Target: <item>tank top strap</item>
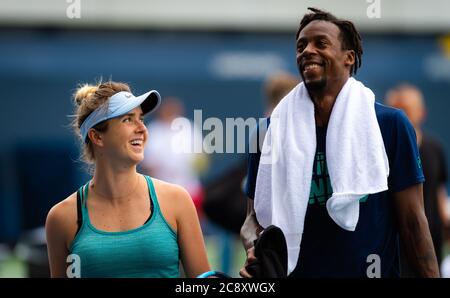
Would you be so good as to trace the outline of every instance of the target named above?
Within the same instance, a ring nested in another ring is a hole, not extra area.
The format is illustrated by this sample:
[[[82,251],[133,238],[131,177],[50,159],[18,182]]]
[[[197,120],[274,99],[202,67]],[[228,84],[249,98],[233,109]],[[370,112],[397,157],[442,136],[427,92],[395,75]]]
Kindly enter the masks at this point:
[[[77,209],[77,230],[76,235],[78,234],[82,227],[87,217],[85,210],[85,201],[86,203],[85,196],[86,198],[85,192],[85,188],[88,187],[89,183],[88,181],[86,184],[82,186],[77,190],[77,194],[76,199],[77,199],[76,203]]]
[[[144,175],[145,178],[147,182],[150,193],[150,197],[152,201],[154,207],[154,211],[158,213],[161,213],[156,193],[153,182],[150,176]]]
[[[81,187],[80,186],[79,192],[80,192],[82,212],[83,216],[85,216],[87,207],[86,200],[87,202],[88,191],[90,180],[89,180],[86,184]]]

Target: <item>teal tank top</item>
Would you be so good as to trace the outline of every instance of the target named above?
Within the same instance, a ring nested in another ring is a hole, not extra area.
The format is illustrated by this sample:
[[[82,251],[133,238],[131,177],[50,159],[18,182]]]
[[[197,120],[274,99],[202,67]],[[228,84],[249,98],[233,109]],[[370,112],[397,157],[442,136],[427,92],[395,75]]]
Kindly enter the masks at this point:
[[[180,277],[179,268],[179,250],[176,232],[172,229],[163,216],[159,206],[153,183],[150,177],[145,176],[153,206],[153,211],[149,220],[142,226],[131,230],[119,232],[109,232],[98,230],[91,224],[88,213],[86,201],[88,197],[88,188],[89,182],[80,189],[82,224],[71,246],[71,253],[79,256],[81,274],[81,278],[100,277],[161,278],[175,278]]]

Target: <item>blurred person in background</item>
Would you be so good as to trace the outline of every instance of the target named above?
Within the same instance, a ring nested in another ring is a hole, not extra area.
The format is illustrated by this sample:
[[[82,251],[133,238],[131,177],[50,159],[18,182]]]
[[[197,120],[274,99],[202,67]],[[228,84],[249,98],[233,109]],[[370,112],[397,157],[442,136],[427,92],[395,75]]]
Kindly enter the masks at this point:
[[[386,103],[391,106],[400,109],[404,111],[414,128],[416,133],[425,180],[423,187],[423,192],[425,213],[428,220],[430,231],[432,237],[436,255],[439,265],[442,260],[443,238],[443,230],[449,227],[450,220],[447,211],[447,192],[446,188],[447,176],[447,166],[444,151],[439,140],[427,133],[423,131],[422,126],[426,118],[426,107],[422,92],[415,86],[408,84],[401,84],[388,91],[386,98]],[[407,276],[414,276],[406,261],[404,254],[402,254],[402,275]]]
[[[184,117],[184,108],[182,103],[177,97],[165,97],[157,113],[157,118],[153,121],[149,123],[147,127],[150,133],[152,140],[146,147],[144,160],[139,164],[143,172],[151,176],[165,181],[183,186],[190,194],[200,217],[202,216],[202,203],[204,195],[203,187],[200,180],[199,175],[207,169],[208,165],[208,160],[207,155],[203,153],[203,144],[202,131],[197,127],[188,119]],[[201,152],[195,151],[196,148],[201,148]]]
[[[242,158],[212,182],[206,185],[205,190],[205,199],[203,203],[203,207],[204,213],[209,220],[223,229],[225,233],[220,233],[222,236],[222,270],[231,274],[233,274],[231,266],[232,259],[237,257],[238,253],[230,245],[229,240],[233,240],[239,242],[238,238],[241,228],[246,216],[247,203],[243,188],[245,182],[247,171],[247,162],[246,158]],[[291,74],[286,72],[278,72],[269,76],[264,82],[262,88],[263,98],[263,102],[265,109],[264,114],[269,115],[280,100],[299,83],[298,78]]]
[[[228,170],[222,175],[206,186],[206,194],[203,206],[205,213],[213,222],[239,236],[239,234],[246,215],[246,197],[243,191],[243,186],[245,183],[245,179],[247,172],[247,160],[242,160],[235,166]],[[273,109],[284,96],[288,93],[299,83],[299,79],[290,73],[284,72],[277,72],[268,77],[263,83],[262,90],[264,95],[265,117],[269,117]]]
[[[277,72],[267,78],[263,85],[265,100],[265,117],[269,117],[273,110],[276,106],[281,100],[286,95],[296,86],[300,83],[299,78],[295,76],[290,73],[284,72]]]
[[[140,174],[136,170],[137,164],[143,160],[148,134],[142,117],[158,107],[160,100],[159,94],[153,90],[137,97],[132,94],[128,85],[111,81],[93,85],[86,85],[78,89],[74,96],[76,106],[74,124],[75,133],[81,138],[84,159],[93,167],[93,178],[73,194],[53,207],[47,215],[46,230],[51,277],[180,277],[179,266],[180,260],[187,277],[194,277],[210,269],[207,258],[202,234],[196,211],[189,194],[182,187]],[[74,261],[69,268],[66,261],[72,257]]]

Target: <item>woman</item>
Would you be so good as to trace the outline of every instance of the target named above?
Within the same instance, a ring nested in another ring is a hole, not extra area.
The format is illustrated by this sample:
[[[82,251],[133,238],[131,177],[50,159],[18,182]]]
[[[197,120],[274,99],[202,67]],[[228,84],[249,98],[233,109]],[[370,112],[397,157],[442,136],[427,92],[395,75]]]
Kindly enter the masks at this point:
[[[204,242],[195,208],[190,196],[183,188],[137,173],[136,166],[144,157],[144,147],[147,141],[148,135],[143,119],[144,115],[156,109],[160,102],[160,95],[154,90],[137,97],[131,94],[129,86],[123,83],[105,82],[94,86],[86,85],[78,89],[74,97],[77,106],[74,123],[75,132],[81,137],[83,144],[83,157],[93,167],[93,178],[76,192],[52,208],[47,216],[46,227],[49,260],[52,277],[80,276],[85,277],[179,277],[179,260],[187,277],[194,277],[210,269],[207,259]]]

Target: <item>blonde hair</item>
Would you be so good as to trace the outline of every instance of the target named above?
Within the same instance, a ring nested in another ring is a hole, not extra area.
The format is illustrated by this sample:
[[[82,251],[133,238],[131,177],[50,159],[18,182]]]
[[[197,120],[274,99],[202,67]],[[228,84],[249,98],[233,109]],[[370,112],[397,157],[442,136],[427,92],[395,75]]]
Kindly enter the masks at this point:
[[[82,145],[82,153],[81,157],[87,164],[93,164],[95,161],[93,146],[88,137],[83,141],[80,131],[80,127],[85,120],[93,111],[102,106],[105,106],[109,98],[116,93],[123,91],[131,92],[128,84],[119,82],[107,81],[109,82],[100,82],[96,85],[84,84],[79,86],[73,95],[74,105],[75,103],[74,119],[72,123],[72,126],[76,134],[80,138]],[[108,121],[103,121],[92,127],[99,132],[106,132],[108,127]]]

